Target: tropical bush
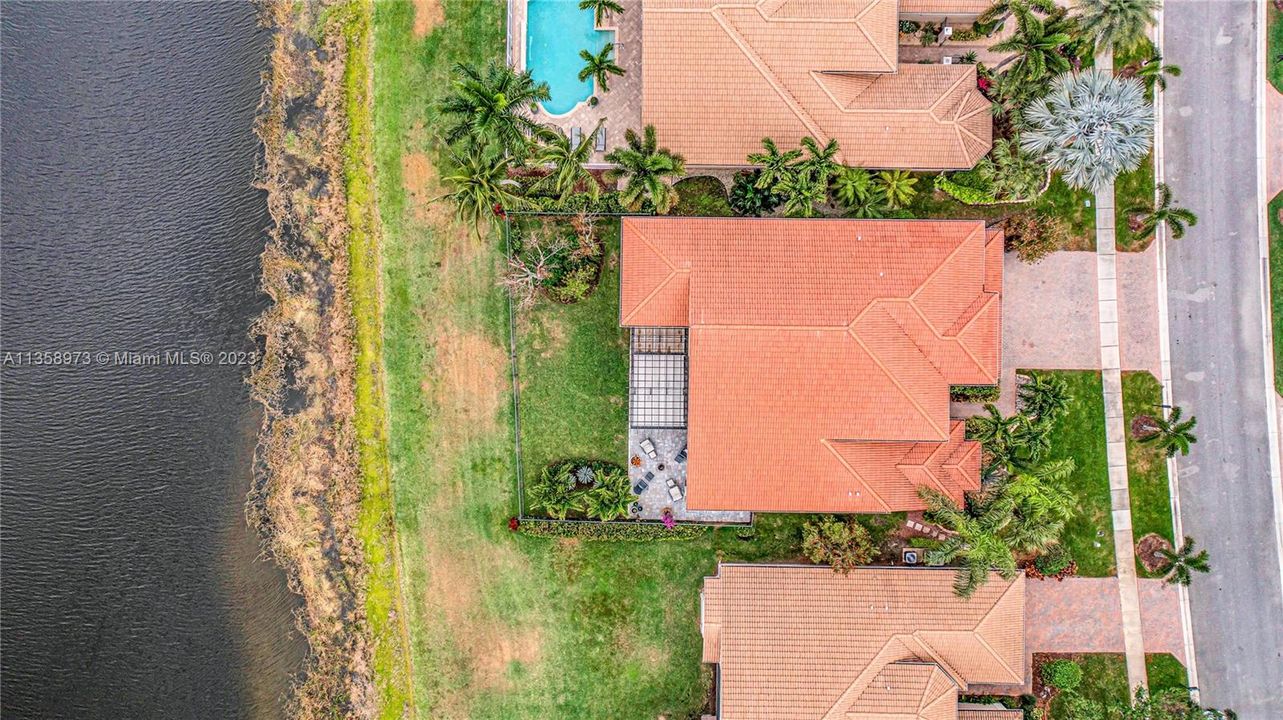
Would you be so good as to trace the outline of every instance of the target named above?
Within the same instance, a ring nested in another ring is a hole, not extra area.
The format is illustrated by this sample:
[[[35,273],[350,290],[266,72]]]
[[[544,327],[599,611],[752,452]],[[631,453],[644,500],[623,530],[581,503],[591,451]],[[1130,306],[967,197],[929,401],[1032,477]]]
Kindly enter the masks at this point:
[[[541,509],[551,518],[564,519],[572,515],[601,520],[615,520],[626,516],[635,497],[632,493],[627,471],[618,465],[601,461],[567,460],[550,465],[541,472],[536,481],[526,486],[526,495],[532,509]]]
[[[869,563],[876,553],[876,549],[867,530],[853,518],[842,519],[829,515],[804,524],[802,529],[804,553],[812,562],[831,565],[835,572],[846,573],[855,567]]]
[[[1187,586],[1191,583],[1194,572],[1206,573],[1210,572],[1209,554],[1206,549],[1196,552],[1196,545],[1194,540],[1186,535],[1180,548],[1174,549],[1161,548],[1157,550],[1157,555],[1163,560],[1164,583]]]
[[[1183,457],[1188,455],[1192,445],[1198,441],[1192,432],[1198,420],[1193,416],[1186,420],[1182,420],[1183,409],[1179,407],[1172,407],[1167,417],[1155,419],[1149,432],[1139,438],[1139,442],[1155,445],[1169,457],[1173,457],[1179,452]]]
[[[1008,218],[1003,222],[1005,250],[1017,253],[1021,260],[1027,263],[1035,263],[1068,243],[1071,235],[1068,224],[1061,217],[1035,212],[1023,212]]]
[[[997,139],[989,155],[981,160],[973,174],[977,175],[982,186],[998,201],[1017,202],[1032,199],[1041,193],[1048,179],[1048,170],[1039,157],[1021,148],[1017,139]]]
[[[958,183],[944,174],[940,174],[935,178],[934,185],[936,189],[944,192],[960,202],[970,205],[984,205],[996,202],[996,198],[991,188],[987,190]],[[964,175],[970,173],[957,173],[954,175]]]
[[[706,532],[706,528],[687,525],[677,525],[670,529],[661,524],[636,522],[613,522],[609,523],[595,522],[560,522],[534,519],[521,521],[517,529],[524,534],[537,537],[564,538],[575,538],[590,541],[644,541],[667,540],[690,540],[699,538]]]
[[[1146,98],[1143,85],[1136,79],[1115,77],[1111,73],[1093,69],[1077,74],[1065,74],[1058,78],[1050,95],[1033,102],[1023,113],[1028,128],[1021,135],[1020,144],[1022,148],[1042,155],[1053,169],[1062,172],[1065,182],[1074,187],[1098,190],[1122,172],[1136,169],[1149,153],[1152,142],[1153,106]]]
[[[891,209],[899,209],[909,204],[917,192],[914,187],[918,180],[905,170],[885,170],[878,173],[878,179],[884,192],[886,200],[886,206]]]
[[[1018,402],[1021,413],[1026,415],[1037,421],[1055,421],[1066,413],[1071,399],[1067,384],[1062,376],[1052,373],[1042,373],[1035,371],[1029,371],[1021,374],[1028,380],[1018,386]]]
[[[1049,547],[1034,560],[1034,568],[1042,575],[1048,577],[1054,577],[1069,569],[1074,561],[1072,554],[1068,548],[1062,543],[1058,543]]]
[[[1158,194],[1158,202],[1132,207],[1126,211],[1137,219],[1131,229],[1143,238],[1152,235],[1160,224],[1165,224],[1170,230],[1172,239],[1179,239],[1183,237],[1187,227],[1196,225],[1198,221],[1197,215],[1189,210],[1175,205],[1172,191],[1166,183],[1158,183],[1156,187]]]
[[[1040,674],[1044,683],[1055,688],[1068,691],[1077,688],[1082,681],[1083,675],[1081,666],[1071,660],[1059,659],[1047,662],[1042,665]]]
[[[981,402],[990,403],[995,402],[1000,398],[1001,388],[996,385],[962,385],[950,387],[950,400],[954,402],[976,403]]]
[[[622,179],[626,184],[620,192],[620,202],[630,211],[639,211],[648,202],[658,214],[667,214],[677,200],[677,193],[670,183],[670,179],[681,178],[685,173],[685,158],[659,145],[654,125],[647,125],[640,136],[630,128],[625,133],[626,146],[616,148],[606,155],[606,160],[616,166],[606,172],[606,179],[612,182]]]
[[[729,196],[729,205],[738,214],[748,216],[759,216],[773,212],[781,204],[781,199],[769,188],[758,186],[762,171],[743,171],[736,173]]]
[[[1161,0],[1077,0],[1075,7],[1078,21],[1084,35],[1094,40],[1101,49],[1108,49],[1121,52],[1134,48],[1146,38],[1147,29],[1155,23],[1155,14],[1161,5]]]
[[[473,149],[493,147],[506,157],[523,158],[527,152],[529,139],[543,128],[532,117],[537,103],[551,98],[547,83],[535,83],[528,72],[519,73],[505,64],[493,61],[482,70],[463,64],[455,64],[453,85],[438,108],[446,120],[445,140],[453,145],[467,140]]]
[[[673,185],[678,194],[678,200],[672,211],[673,215],[686,216],[725,217],[733,214],[733,210],[729,203],[725,187],[718,178],[710,176],[698,176],[682,179]]]

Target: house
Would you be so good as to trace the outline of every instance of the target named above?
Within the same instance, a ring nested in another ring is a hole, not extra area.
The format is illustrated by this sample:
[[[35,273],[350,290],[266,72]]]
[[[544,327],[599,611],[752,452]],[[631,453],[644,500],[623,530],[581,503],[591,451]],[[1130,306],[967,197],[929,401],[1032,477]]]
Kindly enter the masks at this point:
[[[1022,712],[959,703],[959,695],[977,685],[1009,687],[1016,692],[1025,680],[1023,632],[1025,577],[1007,581],[994,574],[969,600],[956,597],[952,589],[954,570],[942,568],[856,568],[844,576],[827,567],[720,564],[716,576],[706,578],[701,594],[700,627],[703,640],[702,661],[716,665],[717,717],[723,720],[786,718],[793,720],[868,720],[887,718],[907,720],[1020,720]]]
[[[972,168],[989,150],[993,139],[990,103],[977,89],[976,67],[964,64],[899,64],[898,23],[902,13],[937,22],[948,21],[950,8],[957,6],[957,19],[973,20],[982,7],[974,0],[646,0],[642,3],[642,123],[655,126],[665,145],[686,157],[689,166],[742,166],[766,136],[789,148],[805,136],[840,142],[839,162],[861,167],[936,170]]]
[[[650,427],[660,405],[685,435],[685,509],[707,511],[881,513],[924,508],[918,489],[926,486],[962,502],[964,492],[979,488],[981,449],[965,437],[965,422],[950,418],[950,385],[996,385],[999,373],[1003,236],[977,220],[856,220],[665,217],[627,217],[622,220],[620,323],[631,330],[634,351],[630,379],[630,427]],[[668,333],[668,354],[638,353],[643,338]],[[642,373],[657,357],[663,359],[665,372]]]

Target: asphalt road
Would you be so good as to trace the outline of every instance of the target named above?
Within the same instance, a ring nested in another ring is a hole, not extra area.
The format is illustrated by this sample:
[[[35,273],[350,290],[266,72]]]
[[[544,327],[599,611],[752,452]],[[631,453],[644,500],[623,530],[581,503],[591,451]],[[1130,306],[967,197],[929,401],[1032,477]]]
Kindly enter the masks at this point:
[[[1212,574],[1196,577],[1190,591],[1201,700],[1206,706],[1234,708],[1244,720],[1283,719],[1283,605],[1270,473],[1261,296],[1264,273],[1258,245],[1256,142],[1256,73],[1261,64],[1256,45],[1256,7],[1247,0],[1169,0],[1165,5],[1164,58],[1184,69],[1181,77],[1171,80],[1165,99],[1165,175],[1179,203],[1197,212],[1201,221],[1181,240],[1168,242],[1168,289],[1174,402],[1198,417],[1197,442],[1190,456],[1179,461],[1183,530],[1211,552]]]

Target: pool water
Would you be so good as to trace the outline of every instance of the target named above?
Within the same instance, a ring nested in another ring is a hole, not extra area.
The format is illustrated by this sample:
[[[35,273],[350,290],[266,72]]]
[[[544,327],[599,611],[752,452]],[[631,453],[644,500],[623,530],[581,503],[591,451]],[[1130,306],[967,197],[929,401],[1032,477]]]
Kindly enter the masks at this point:
[[[592,78],[580,82],[578,75],[585,63],[578,53],[585,49],[595,54],[613,39],[613,32],[596,30],[593,11],[589,9],[580,10],[578,0],[527,0],[526,66],[535,82],[546,82],[550,89],[551,99],[541,104],[545,111],[553,115],[560,115],[570,112],[578,104],[589,99],[593,95],[594,85]]]

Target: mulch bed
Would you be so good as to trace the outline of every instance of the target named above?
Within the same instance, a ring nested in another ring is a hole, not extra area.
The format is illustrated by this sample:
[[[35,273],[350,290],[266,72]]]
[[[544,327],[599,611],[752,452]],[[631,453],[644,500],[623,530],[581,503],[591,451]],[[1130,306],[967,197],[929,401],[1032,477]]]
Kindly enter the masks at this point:
[[[1136,553],[1137,557],[1147,572],[1156,573],[1162,570],[1168,562],[1158,554],[1159,550],[1172,550],[1172,545],[1168,540],[1157,534],[1151,533],[1141,538],[1136,544]]]

